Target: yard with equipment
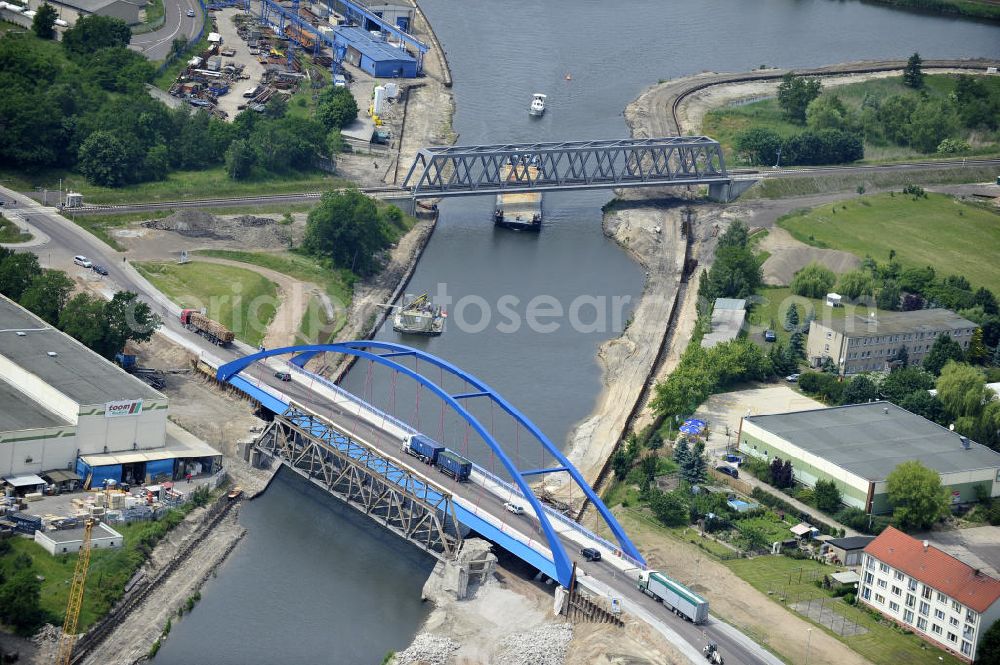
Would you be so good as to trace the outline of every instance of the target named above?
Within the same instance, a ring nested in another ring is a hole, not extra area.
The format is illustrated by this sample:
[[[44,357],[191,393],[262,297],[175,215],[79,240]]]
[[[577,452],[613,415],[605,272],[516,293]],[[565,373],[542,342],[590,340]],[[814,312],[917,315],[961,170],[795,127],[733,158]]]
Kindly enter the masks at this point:
[[[927,193],[925,197],[895,193],[863,196],[789,215],[779,220],[778,225],[788,230],[796,239],[814,246],[849,251],[861,257],[870,255],[882,262],[891,252],[904,267],[920,268],[931,265],[939,275],[962,274],[974,285],[1000,292],[1000,265],[994,260],[996,249],[1000,244],[1000,212],[944,195]]]

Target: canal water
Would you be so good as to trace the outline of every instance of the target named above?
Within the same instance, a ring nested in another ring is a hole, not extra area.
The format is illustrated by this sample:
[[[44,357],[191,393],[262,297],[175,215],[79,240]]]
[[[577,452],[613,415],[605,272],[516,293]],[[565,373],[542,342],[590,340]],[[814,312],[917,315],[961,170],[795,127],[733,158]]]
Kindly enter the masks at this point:
[[[450,56],[457,109],[453,125],[463,144],[627,137],[622,110],[642,89],[660,80],[704,71],[743,71],[761,66],[802,67],[873,58],[903,58],[917,50],[925,58],[1000,56],[1000,26],[896,11],[849,0],[634,0],[627,2],[583,0],[419,0]],[[189,618],[178,623],[156,659],[156,663],[377,663],[387,650],[409,643],[427,609],[419,604],[419,588],[431,562],[288,474],[282,474],[263,497],[246,506],[242,517],[250,533],[203,592],[203,598]],[[411,291],[436,293],[442,284],[452,298],[450,326],[444,336],[415,343],[484,379],[524,411],[558,446],[563,444],[574,423],[587,416],[599,392],[601,377],[595,354],[599,343],[616,335],[610,318],[602,331],[577,332],[564,317],[553,332],[538,331],[524,323],[526,303],[537,296],[552,296],[566,311],[575,297],[639,297],[643,274],[600,230],[601,208],[610,193],[583,193],[545,196],[546,225],[539,237],[494,231],[490,222],[491,196],[442,202],[440,223],[411,282]],[[510,332],[498,329],[497,311],[482,331],[477,296],[490,308],[504,296],[518,298],[522,325]],[[540,121],[528,118],[527,106],[534,91],[548,94],[547,113]],[[360,392],[368,382],[367,367],[359,364],[346,383]],[[387,376],[373,373],[372,394],[385,401]],[[381,339],[408,342],[389,330],[380,332]],[[457,306],[464,296],[467,304],[460,327]]]

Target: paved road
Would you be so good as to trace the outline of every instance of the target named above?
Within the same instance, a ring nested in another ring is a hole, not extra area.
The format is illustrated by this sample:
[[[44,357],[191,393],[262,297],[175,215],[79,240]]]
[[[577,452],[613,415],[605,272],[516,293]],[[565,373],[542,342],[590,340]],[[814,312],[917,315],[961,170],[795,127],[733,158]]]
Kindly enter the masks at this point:
[[[203,12],[197,0],[164,0],[165,22],[161,28],[153,32],[133,36],[130,45],[132,49],[141,52],[151,61],[157,61],[164,60],[169,53],[174,39],[181,38],[188,41],[196,35],[203,23]],[[195,14],[192,18],[185,14],[191,9]]]
[[[16,198],[16,207],[45,242],[30,247],[44,265],[62,269],[68,269],[90,276],[91,272],[72,266],[72,256],[81,254],[108,267],[109,275],[103,279],[108,294],[119,288],[136,291],[164,320],[163,333],[195,352],[205,352],[225,361],[239,357],[247,348],[240,345],[228,348],[220,348],[183,328],[176,317],[177,308],[157,292],[123,261],[123,256],[55,211],[0,187],[0,197],[9,207]],[[729,665],[778,665],[780,660],[714,616],[704,625],[696,626],[670,613],[667,608],[637,590],[632,579],[609,562],[587,562],[580,560],[577,565],[581,575],[595,580],[593,587],[606,588],[615,596],[622,598],[626,610],[649,622],[670,640],[676,642],[690,654],[700,650],[708,639],[717,642],[724,657]],[[328,418],[351,435],[390,456],[400,455],[397,437],[378,431],[357,415],[305,386],[295,382],[282,382],[273,377],[273,369],[258,363],[243,372],[269,385],[308,409]],[[530,538],[544,542],[544,537],[534,515],[514,516],[503,508],[504,498],[475,483],[460,484],[431,468],[424,469],[408,457],[402,462],[413,467],[438,484]],[[579,543],[560,534],[563,543],[571,557],[579,559]]]

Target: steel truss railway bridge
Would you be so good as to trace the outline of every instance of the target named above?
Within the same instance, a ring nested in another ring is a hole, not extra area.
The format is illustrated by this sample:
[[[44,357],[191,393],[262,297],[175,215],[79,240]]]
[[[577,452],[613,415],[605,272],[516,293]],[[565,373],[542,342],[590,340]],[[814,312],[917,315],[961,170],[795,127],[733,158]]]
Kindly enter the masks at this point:
[[[429,198],[506,193],[700,185],[708,185],[710,197],[728,198],[734,181],[726,169],[723,152],[718,142],[706,136],[676,136],[659,138],[434,147],[421,148],[402,183],[414,198]]]
[[[514,406],[478,378],[431,354],[392,342],[358,341],[331,344],[296,346],[262,351],[218,365],[216,378],[243,391],[273,413],[274,420],[254,446],[398,534],[443,560],[454,556],[466,533],[473,530],[568,588],[573,569],[566,543],[598,548],[624,569],[645,569],[645,561],[606,506],[560,450]],[[344,354],[393,372],[392,391],[398,377],[412,381],[422,390],[431,394],[479,436],[513,483],[476,464],[469,483],[454,482],[401,451],[402,440],[418,430],[302,367],[309,358],[323,352]],[[540,501],[527,479],[549,474],[566,474],[596,508],[616,542],[604,540]],[[338,416],[328,417],[302,406],[273,386],[240,373],[269,358],[286,355],[294,380],[339,406]],[[553,467],[524,469],[495,435],[493,423],[483,423],[465,404],[479,400],[489,402],[490,408],[511,418],[517,431],[528,432],[528,444],[519,440],[518,447],[536,446],[555,461]],[[503,505],[508,501],[524,506],[528,519],[512,516]],[[466,387],[456,394],[444,388],[445,377]],[[435,381],[415,368],[419,365],[438,373],[441,378]]]

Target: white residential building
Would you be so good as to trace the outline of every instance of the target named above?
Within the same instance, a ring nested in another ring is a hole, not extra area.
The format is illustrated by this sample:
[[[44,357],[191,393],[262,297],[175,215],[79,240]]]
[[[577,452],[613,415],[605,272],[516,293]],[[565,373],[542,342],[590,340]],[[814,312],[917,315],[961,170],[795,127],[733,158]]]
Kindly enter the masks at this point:
[[[975,661],[979,643],[985,633],[1000,616],[1000,581],[991,577],[936,548],[889,527],[865,548],[857,599],[928,641],[967,662]]]

